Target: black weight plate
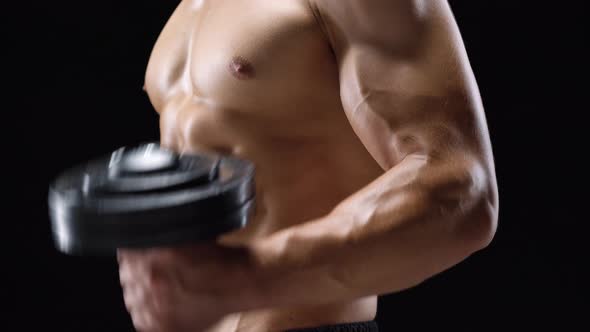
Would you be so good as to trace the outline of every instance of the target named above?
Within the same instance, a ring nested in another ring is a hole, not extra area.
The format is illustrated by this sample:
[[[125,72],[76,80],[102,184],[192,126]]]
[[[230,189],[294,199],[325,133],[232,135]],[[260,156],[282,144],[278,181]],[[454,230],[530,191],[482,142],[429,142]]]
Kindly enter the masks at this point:
[[[56,247],[63,252],[70,254],[97,254],[112,253],[118,248],[143,248],[159,246],[172,246],[193,241],[210,240],[223,233],[243,227],[254,205],[254,166],[249,162],[235,157],[206,154],[173,156],[174,158],[159,154],[153,168],[147,167],[134,156],[136,164],[114,171],[119,165],[113,165],[114,154],[122,154],[120,149],[110,155],[76,167],[61,174],[49,188],[49,204],[52,229]],[[148,145],[126,150],[134,153]],[[160,153],[160,148],[156,146],[155,153]],[[118,161],[129,161],[120,157]]]

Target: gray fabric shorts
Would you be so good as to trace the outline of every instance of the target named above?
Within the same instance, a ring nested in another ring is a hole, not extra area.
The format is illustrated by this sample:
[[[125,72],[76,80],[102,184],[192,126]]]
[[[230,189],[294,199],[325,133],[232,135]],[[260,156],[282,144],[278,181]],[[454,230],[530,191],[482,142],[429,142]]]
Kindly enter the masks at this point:
[[[323,326],[312,328],[299,329],[289,330],[285,332],[378,332],[378,324],[374,321],[369,321],[367,322],[363,322],[344,324],[335,325]]]

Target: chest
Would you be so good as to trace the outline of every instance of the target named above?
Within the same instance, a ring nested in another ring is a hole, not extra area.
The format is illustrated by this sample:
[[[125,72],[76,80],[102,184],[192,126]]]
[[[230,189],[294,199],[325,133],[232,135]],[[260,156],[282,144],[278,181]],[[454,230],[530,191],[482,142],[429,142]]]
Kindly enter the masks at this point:
[[[191,94],[211,101],[226,108],[251,109],[270,109],[283,108],[285,104],[299,103],[314,100],[320,89],[332,87],[337,73],[330,49],[309,7],[301,0],[238,0],[198,1],[192,0],[181,3],[163,30],[153,50],[146,75],[146,86],[155,106],[165,103],[166,98],[175,94]]]

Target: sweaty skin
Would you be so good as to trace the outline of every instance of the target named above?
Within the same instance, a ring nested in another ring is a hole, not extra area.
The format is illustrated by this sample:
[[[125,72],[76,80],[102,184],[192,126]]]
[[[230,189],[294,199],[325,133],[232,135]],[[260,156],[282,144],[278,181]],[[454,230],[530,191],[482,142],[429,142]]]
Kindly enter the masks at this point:
[[[142,251],[120,250],[120,275],[126,303],[138,331],[277,332],[291,329],[374,319],[377,306],[376,295],[405,290],[456,264],[491,242],[497,225],[498,199],[492,151],[480,95],[456,24],[446,0],[186,0],[181,2],[162,32],[154,48],[146,74],[146,92],[160,116],[161,144],[184,153],[210,151],[231,154],[253,161],[256,165],[257,211],[246,228],[218,239],[217,243]]]

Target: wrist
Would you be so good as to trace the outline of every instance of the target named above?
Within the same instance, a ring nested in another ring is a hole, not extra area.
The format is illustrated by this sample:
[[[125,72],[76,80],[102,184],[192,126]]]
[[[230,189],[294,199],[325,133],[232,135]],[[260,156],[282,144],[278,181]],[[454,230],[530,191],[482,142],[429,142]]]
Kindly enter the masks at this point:
[[[337,221],[337,216],[331,214],[323,218],[282,230],[267,237],[263,237],[250,242],[245,248],[245,254],[241,260],[238,268],[239,272],[234,275],[234,284],[239,286],[234,297],[236,301],[233,305],[234,310],[241,311],[295,304],[306,301],[302,297],[309,286],[309,280],[316,280],[325,283],[324,278],[332,263],[332,259],[320,253],[325,253],[321,246],[332,244],[332,239],[322,240],[316,224],[332,225],[332,221]]]

